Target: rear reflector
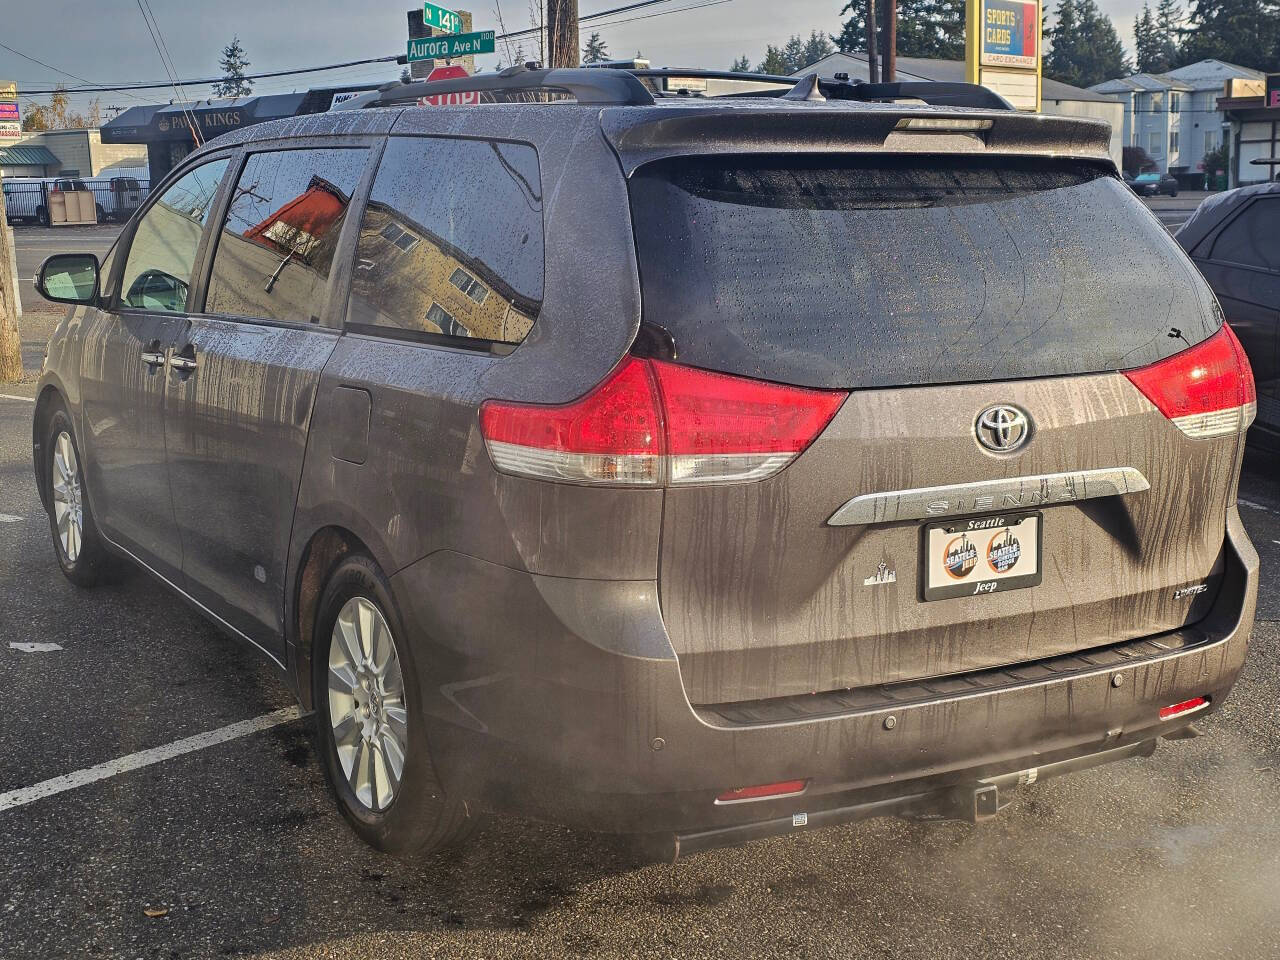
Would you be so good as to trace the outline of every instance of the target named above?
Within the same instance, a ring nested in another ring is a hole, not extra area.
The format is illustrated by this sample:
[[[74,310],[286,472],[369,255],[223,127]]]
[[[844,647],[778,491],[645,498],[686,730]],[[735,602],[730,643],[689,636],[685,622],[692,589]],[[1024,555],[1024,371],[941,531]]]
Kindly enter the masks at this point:
[[[1204,709],[1210,704],[1210,697],[1201,696],[1159,709],[1159,719],[1163,721]]]
[[[807,785],[807,780],[800,779],[735,789],[723,793],[717,797],[715,802],[719,804],[792,796],[802,793]]]
[[[1155,364],[1129,371],[1125,374],[1151,402],[1185,434],[1197,440],[1237,433],[1247,428],[1256,414],[1256,390],[1249,362],[1233,331],[1225,322],[1218,332],[1203,342]]]
[[[659,360],[628,357],[584,397],[568,404],[553,406],[486,401],[480,409],[480,426],[493,463],[501,472],[564,482],[649,486],[757,481],[774,475],[798,456],[826,427],[848,392],[806,389],[706,371]]]

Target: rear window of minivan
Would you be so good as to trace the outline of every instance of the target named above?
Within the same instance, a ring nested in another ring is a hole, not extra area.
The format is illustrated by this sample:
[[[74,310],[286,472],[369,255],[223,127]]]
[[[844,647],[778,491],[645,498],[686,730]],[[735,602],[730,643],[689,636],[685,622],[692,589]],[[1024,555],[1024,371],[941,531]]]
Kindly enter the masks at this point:
[[[631,196],[646,323],[666,329],[681,363],[804,386],[857,388],[1013,379],[1126,369],[1157,361],[1210,336],[1221,323],[1208,287],[1159,222],[1118,178],[1100,165],[1040,158],[841,156],[682,157],[649,163],[632,176]]]

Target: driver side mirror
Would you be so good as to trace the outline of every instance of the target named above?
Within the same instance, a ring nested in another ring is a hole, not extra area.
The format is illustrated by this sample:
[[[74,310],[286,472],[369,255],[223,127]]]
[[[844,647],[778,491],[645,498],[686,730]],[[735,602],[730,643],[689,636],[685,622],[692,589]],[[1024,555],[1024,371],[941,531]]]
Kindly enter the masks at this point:
[[[42,296],[53,302],[83,305],[95,303],[98,295],[100,266],[97,257],[92,254],[55,254],[44,261],[37,274],[35,288]]]

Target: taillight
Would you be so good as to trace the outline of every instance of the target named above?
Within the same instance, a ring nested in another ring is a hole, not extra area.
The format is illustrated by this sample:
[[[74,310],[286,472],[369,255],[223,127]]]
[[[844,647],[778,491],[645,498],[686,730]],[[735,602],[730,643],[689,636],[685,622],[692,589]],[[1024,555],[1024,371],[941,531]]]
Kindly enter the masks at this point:
[[[1164,707],[1159,710],[1159,719],[1163,721],[1205,709],[1210,705],[1210,698],[1206,696],[1198,696],[1179,703]]]
[[[721,794],[715,799],[715,804],[723,804],[754,800],[773,799],[797,795],[804,792],[808,781],[803,779],[798,779],[768,784],[732,789]]]
[[[584,397],[568,404],[553,406],[487,401],[480,407],[480,426],[493,463],[501,472],[565,482],[652,486],[757,481],[774,475],[799,455],[824,429],[848,394],[844,391],[815,390],[771,383],[629,356]]]
[[[1189,437],[1201,439],[1236,433],[1248,427],[1256,412],[1256,390],[1249,362],[1234,333],[1225,322],[1218,332],[1203,342],[1164,360],[1125,374],[1159,410]]]

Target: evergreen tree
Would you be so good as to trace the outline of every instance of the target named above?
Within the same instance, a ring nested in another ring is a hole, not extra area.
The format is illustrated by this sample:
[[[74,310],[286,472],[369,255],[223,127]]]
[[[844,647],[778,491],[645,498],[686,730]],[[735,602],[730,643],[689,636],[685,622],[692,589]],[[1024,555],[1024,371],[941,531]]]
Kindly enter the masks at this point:
[[[815,63],[834,52],[835,48],[827,35],[821,31],[813,30],[804,46],[803,62],[799,65],[802,69]]]
[[[609,59],[607,44],[601,37],[600,33],[596,32],[591,34],[582,52],[582,62],[586,64],[603,62]]]
[[[1155,24],[1158,41],[1157,45],[1158,55],[1156,64],[1157,72],[1165,72],[1176,67],[1180,56],[1179,37],[1184,17],[1183,11],[1174,0],[1159,0],[1155,17]]]
[[[1142,10],[1135,19],[1134,31],[1135,39],[1135,64],[1137,71],[1145,73],[1161,72],[1169,68],[1156,66],[1160,63],[1156,23],[1148,4],[1144,3]]]
[[[789,73],[788,62],[783,50],[770,43],[767,47],[765,56],[761,63],[756,67],[757,72],[776,75],[785,75]]]
[[[784,73],[789,74],[796,72],[804,67],[805,43],[799,35],[794,35],[788,39],[782,51],[782,55],[785,61],[785,68]]]
[[[751,72],[751,64],[747,56],[743,56],[734,61],[730,69],[732,72]]]
[[[253,87],[252,82],[245,78],[245,70],[251,63],[246,59],[244,50],[237,37],[233,37],[233,42],[223,49],[220,64],[224,80],[213,85],[213,92],[215,97],[238,97],[251,95]]]
[[[897,55],[942,59],[965,59],[965,5],[964,0],[898,0]],[[866,6],[864,0],[849,0],[840,13],[849,15],[840,35],[831,37],[840,51],[847,52],[866,52]],[[876,3],[877,28],[884,30],[887,3]]]
[[[1277,25],[1277,5],[1274,0],[1194,0],[1185,26],[1176,29],[1182,41],[1177,58],[1178,66],[1209,58],[1214,58],[1264,71],[1274,69],[1280,50],[1280,29]]]
[[[1128,75],[1132,71],[1113,23],[1100,10],[1094,0],[1060,0],[1053,25],[1046,32],[1051,47],[1044,61],[1044,74],[1059,81],[1082,87],[1087,87],[1105,80]]]

